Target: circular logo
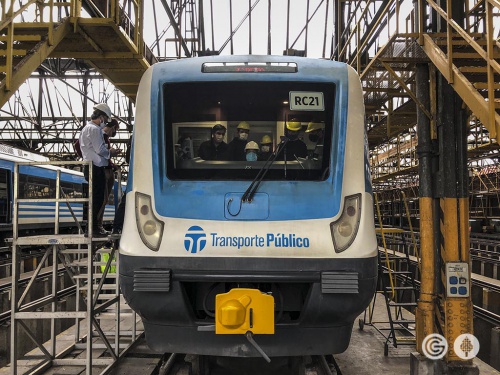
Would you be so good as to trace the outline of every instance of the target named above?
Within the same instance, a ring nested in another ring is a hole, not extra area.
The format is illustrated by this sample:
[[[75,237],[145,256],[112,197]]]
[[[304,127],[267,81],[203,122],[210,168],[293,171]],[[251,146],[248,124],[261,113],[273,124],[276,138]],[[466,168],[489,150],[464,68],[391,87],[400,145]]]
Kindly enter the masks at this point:
[[[424,355],[431,360],[435,360],[443,358],[448,350],[448,344],[444,336],[437,334],[430,334],[425,337],[422,343],[422,350]]]
[[[185,236],[184,242],[185,250],[191,253],[196,253],[203,250],[206,244],[206,235],[202,228],[198,226],[191,226],[188,230]]]
[[[474,358],[478,354],[480,347],[479,341],[474,335],[470,334],[462,334],[456,338],[453,348],[456,355],[462,359],[470,359]]]

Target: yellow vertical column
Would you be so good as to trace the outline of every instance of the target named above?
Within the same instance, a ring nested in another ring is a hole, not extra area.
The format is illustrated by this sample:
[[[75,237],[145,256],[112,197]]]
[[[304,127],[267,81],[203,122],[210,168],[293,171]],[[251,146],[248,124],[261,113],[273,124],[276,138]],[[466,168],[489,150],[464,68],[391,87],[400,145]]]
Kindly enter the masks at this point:
[[[434,322],[434,297],[435,259],[434,244],[435,242],[433,228],[433,216],[432,212],[433,198],[429,197],[419,197],[420,217],[420,232],[421,280],[421,289],[416,312],[417,330],[417,350],[423,354],[421,346],[423,339],[430,334],[435,333]]]
[[[443,242],[441,248],[441,255],[444,268],[450,262],[461,262],[469,264],[468,203],[468,198],[443,198],[441,201],[441,208],[443,216],[441,223],[441,233],[443,238]],[[444,334],[449,346],[448,352],[445,358],[448,362],[453,361],[464,361],[454,351],[453,346],[458,336],[465,333],[473,334],[472,315],[472,304],[469,292],[469,297],[451,297],[446,294],[446,287],[448,280],[446,280],[446,270],[443,269],[441,275],[445,287],[444,296]],[[469,285],[467,286],[470,291],[470,266],[469,269]]]

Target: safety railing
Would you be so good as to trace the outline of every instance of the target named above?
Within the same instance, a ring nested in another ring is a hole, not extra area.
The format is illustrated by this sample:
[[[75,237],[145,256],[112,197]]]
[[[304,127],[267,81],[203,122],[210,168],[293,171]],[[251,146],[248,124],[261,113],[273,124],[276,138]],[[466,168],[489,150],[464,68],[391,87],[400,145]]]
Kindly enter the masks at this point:
[[[418,41],[430,59],[489,131],[491,138],[496,138],[500,129],[500,106],[494,95],[500,88],[494,77],[500,73],[500,43],[499,38],[500,0],[479,0],[471,2],[456,2],[448,0],[440,5],[434,0],[421,0],[417,2],[408,0],[392,0],[384,3],[376,0],[357,2],[345,2],[343,7],[352,7],[343,13],[351,17],[342,21],[346,28],[337,38],[336,48],[331,57],[346,62],[355,67],[362,77],[373,67],[373,63],[385,49],[389,49],[395,40],[404,38]],[[475,82],[473,78],[466,78],[468,74],[484,74],[485,78]],[[390,70],[391,64],[381,59],[380,63],[388,70],[389,74],[397,78]],[[474,64],[463,64],[464,59],[474,60]],[[462,14],[458,21],[453,18],[454,13]],[[410,95],[401,82],[401,87]]]
[[[16,35],[15,31],[16,25],[22,22],[31,24],[35,28],[43,28],[47,30],[46,39],[48,46],[52,46],[54,42],[54,30],[55,26],[69,16],[75,32],[78,30],[78,19],[91,17],[82,7],[82,0],[71,0],[63,2],[59,2],[52,0],[0,0],[0,41],[5,41],[6,49],[0,55],[4,55],[6,59],[5,66],[0,66],[0,75],[6,75],[0,85],[3,90],[8,91],[15,89],[12,84],[14,67],[14,56],[23,56],[30,52],[15,49],[15,41],[41,41],[46,35]],[[87,1],[86,3],[91,9],[93,14],[100,18],[112,19],[116,25],[121,28],[133,43],[137,53],[147,55],[143,38],[143,0],[125,0],[121,2],[117,0],[110,0],[106,2],[97,2]]]

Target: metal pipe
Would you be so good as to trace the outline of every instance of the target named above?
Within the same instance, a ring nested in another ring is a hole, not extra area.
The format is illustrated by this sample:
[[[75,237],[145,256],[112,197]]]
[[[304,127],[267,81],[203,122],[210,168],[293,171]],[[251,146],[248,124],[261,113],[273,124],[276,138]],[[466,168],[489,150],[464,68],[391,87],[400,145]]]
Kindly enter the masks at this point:
[[[434,309],[435,287],[435,249],[434,228],[432,176],[432,150],[430,120],[423,110],[417,106],[417,134],[418,138],[417,153],[419,161],[419,200],[420,214],[421,278],[421,288],[416,315],[417,333],[417,350],[423,354],[422,347],[422,342],[426,336],[434,332]],[[418,99],[428,111],[430,107],[430,99],[429,68],[427,64],[416,64],[416,94]]]

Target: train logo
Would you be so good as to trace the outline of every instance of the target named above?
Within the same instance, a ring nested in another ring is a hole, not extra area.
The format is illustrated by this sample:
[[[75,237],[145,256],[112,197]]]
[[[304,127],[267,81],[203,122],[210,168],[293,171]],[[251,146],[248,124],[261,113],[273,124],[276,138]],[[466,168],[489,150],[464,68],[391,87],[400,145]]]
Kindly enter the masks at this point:
[[[191,226],[188,230],[185,236],[184,242],[185,250],[193,254],[203,250],[206,245],[206,235],[202,228],[198,226]]]

